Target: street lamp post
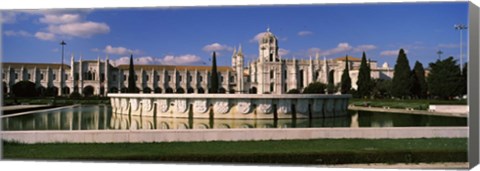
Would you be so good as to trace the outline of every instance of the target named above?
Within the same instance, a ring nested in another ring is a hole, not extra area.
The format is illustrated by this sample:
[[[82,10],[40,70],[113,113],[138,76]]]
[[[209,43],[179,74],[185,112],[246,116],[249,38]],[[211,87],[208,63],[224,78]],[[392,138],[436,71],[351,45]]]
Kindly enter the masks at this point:
[[[64,57],[64,46],[67,44],[62,40],[63,41],[59,44],[62,46],[62,55],[61,66],[60,81],[60,94],[62,97],[64,93],[63,90],[64,92],[63,83],[63,79],[64,71],[63,73]]]
[[[441,56],[443,53],[443,51],[439,50],[438,49],[437,53],[439,60],[441,60]]]
[[[463,56],[462,40],[462,30],[466,30],[467,28],[468,27],[462,24],[455,24],[454,27],[455,29],[460,31],[460,70],[461,72],[459,73],[462,73],[463,67],[463,60],[462,62]]]

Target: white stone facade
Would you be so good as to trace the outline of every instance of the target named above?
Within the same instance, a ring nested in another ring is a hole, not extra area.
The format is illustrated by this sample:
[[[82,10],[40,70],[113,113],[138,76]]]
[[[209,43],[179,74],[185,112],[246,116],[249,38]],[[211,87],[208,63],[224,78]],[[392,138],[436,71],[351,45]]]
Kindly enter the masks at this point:
[[[328,83],[328,72],[334,72],[334,83],[339,84],[345,65],[346,57],[332,59],[320,58],[317,53],[314,59],[283,59],[278,52],[279,48],[277,38],[269,29],[259,41],[259,55],[257,60],[245,63],[243,52],[241,47],[235,50],[232,56],[232,66],[218,66],[220,86],[220,92],[229,93],[284,94],[293,88],[301,90],[312,82]],[[69,65],[63,65],[64,77],[60,78],[61,64],[23,63],[2,63],[3,94],[11,92],[12,86],[20,81],[28,81],[33,82],[39,91],[53,90],[54,94],[62,95],[59,87],[64,86],[64,94],[69,94],[75,91],[83,94],[104,96],[108,93],[125,92],[128,85],[128,65],[112,66],[107,56],[104,60],[84,60],[80,58],[77,62],[72,54]],[[208,93],[210,85],[211,66],[177,66],[155,65],[135,65],[136,85],[141,93],[194,93],[199,94]],[[393,78],[393,69],[386,64],[377,68],[377,61],[370,61],[371,78],[389,79]],[[350,77],[352,81],[352,88],[357,89],[356,85],[360,63],[360,59],[348,56],[350,73]]]

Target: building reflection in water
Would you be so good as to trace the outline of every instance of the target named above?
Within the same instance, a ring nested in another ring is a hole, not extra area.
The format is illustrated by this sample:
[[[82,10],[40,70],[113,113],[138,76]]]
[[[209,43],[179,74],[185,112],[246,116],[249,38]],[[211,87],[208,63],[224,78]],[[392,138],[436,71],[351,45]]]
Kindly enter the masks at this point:
[[[130,116],[122,114],[113,114],[111,118],[110,127],[112,129],[128,129],[132,130],[143,129],[218,129],[251,128],[297,128],[320,127],[348,127],[350,124],[350,119],[347,117],[341,117],[318,119],[219,119],[197,118],[170,118],[146,116]]]
[[[215,119],[183,118],[168,118],[149,116],[131,116],[123,114],[113,114],[110,106],[100,105],[98,106],[79,106],[44,112],[2,118],[2,125],[3,130],[112,130],[161,129],[228,129],[251,128],[299,128],[322,127],[386,127],[419,126],[467,126],[467,118],[458,118],[399,114],[350,111],[346,114],[340,115],[343,117],[337,117],[313,119]]]
[[[350,126],[350,119],[345,115],[341,117],[317,119],[229,119],[215,119],[183,118],[170,118],[147,116],[131,116],[123,114],[113,114],[110,106],[98,105],[100,106],[78,106],[39,113],[35,113],[17,116],[2,118],[3,130],[116,130],[155,129],[223,129],[246,128],[297,128],[320,127],[346,127]]]

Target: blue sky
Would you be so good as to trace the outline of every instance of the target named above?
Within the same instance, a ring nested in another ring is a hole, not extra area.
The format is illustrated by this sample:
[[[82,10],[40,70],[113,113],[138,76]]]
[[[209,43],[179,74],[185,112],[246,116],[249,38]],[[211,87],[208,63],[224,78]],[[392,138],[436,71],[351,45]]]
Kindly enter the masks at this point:
[[[56,10],[4,11],[2,24],[3,62],[39,62],[60,63],[61,57],[60,41],[64,39],[67,43],[65,50],[66,57],[65,62],[69,63],[71,53],[78,60],[80,55],[85,59],[94,60],[99,56],[103,60],[107,54],[114,64],[127,63],[129,54],[133,53],[138,63],[149,64],[184,65],[210,65],[209,59],[213,50],[219,53],[217,60],[219,65],[230,65],[233,48],[241,45],[247,61],[258,58],[258,44],[255,37],[269,27],[279,40],[282,58],[308,59],[317,52],[328,59],[349,55],[361,58],[362,51],[366,51],[368,57],[379,62],[379,66],[386,61],[393,67],[400,48],[405,48],[412,67],[416,60],[422,62],[425,67],[438,58],[437,50],[443,51],[442,59],[450,56],[459,57],[460,32],[454,29],[454,24],[468,24],[468,2],[450,3],[368,4],[265,6],[211,7],[94,9]],[[468,32],[463,31],[464,61],[466,58],[466,47]]]

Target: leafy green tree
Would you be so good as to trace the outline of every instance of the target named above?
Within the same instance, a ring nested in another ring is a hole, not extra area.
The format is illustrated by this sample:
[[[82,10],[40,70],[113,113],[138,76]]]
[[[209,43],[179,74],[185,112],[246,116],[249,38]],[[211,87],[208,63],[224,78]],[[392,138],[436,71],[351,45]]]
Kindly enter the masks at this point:
[[[359,70],[358,78],[357,83],[358,89],[357,87],[357,92],[358,96],[362,98],[367,97],[371,94],[371,75],[370,68],[367,64],[366,55],[364,51],[363,53]]]
[[[411,80],[411,72],[408,59],[403,49],[400,49],[399,53],[394,69],[394,77],[393,75],[391,90],[392,96],[403,99],[410,96],[411,94],[412,81]]]
[[[30,81],[22,81],[18,82],[12,86],[12,91],[16,98],[17,97],[33,97],[38,95],[35,88],[35,83],[34,83]]]
[[[211,85],[209,93],[218,93],[219,88],[219,84],[217,68],[216,59],[216,54],[217,53],[213,52],[212,61],[212,71],[210,81]]]
[[[135,76],[133,60],[133,54],[131,54],[129,66],[129,70],[128,85],[127,93],[137,93],[136,89],[135,80]]]
[[[426,98],[428,89],[427,90],[427,85],[425,77],[425,72],[422,64],[418,61],[416,61],[414,68],[412,72],[412,83],[411,92],[414,97],[419,98]]]
[[[341,92],[342,94],[346,94],[350,92],[351,88],[351,79],[349,75],[349,67],[348,63],[349,63],[348,59],[348,55],[347,57],[346,55],[345,68],[342,75],[341,80]]]
[[[300,94],[300,91],[297,89],[291,89],[286,93],[289,94]]]
[[[310,83],[307,87],[304,88],[303,93],[304,94],[325,94],[325,90],[327,86],[328,85],[318,82],[312,82],[314,83]]]
[[[327,90],[329,94],[331,94],[335,92],[334,77],[334,72],[333,70],[329,72],[328,75],[328,79]]]
[[[389,91],[391,88],[391,80],[377,79],[373,79],[372,82],[372,94],[374,98],[381,98],[381,99],[390,97],[390,91]]]
[[[451,99],[455,96],[462,95],[462,76],[460,73],[459,65],[456,64],[456,60],[452,57],[442,60],[438,60],[434,63],[430,63],[429,66],[431,70],[429,76],[427,77],[428,89],[430,93],[433,97],[436,97],[444,99]]]

